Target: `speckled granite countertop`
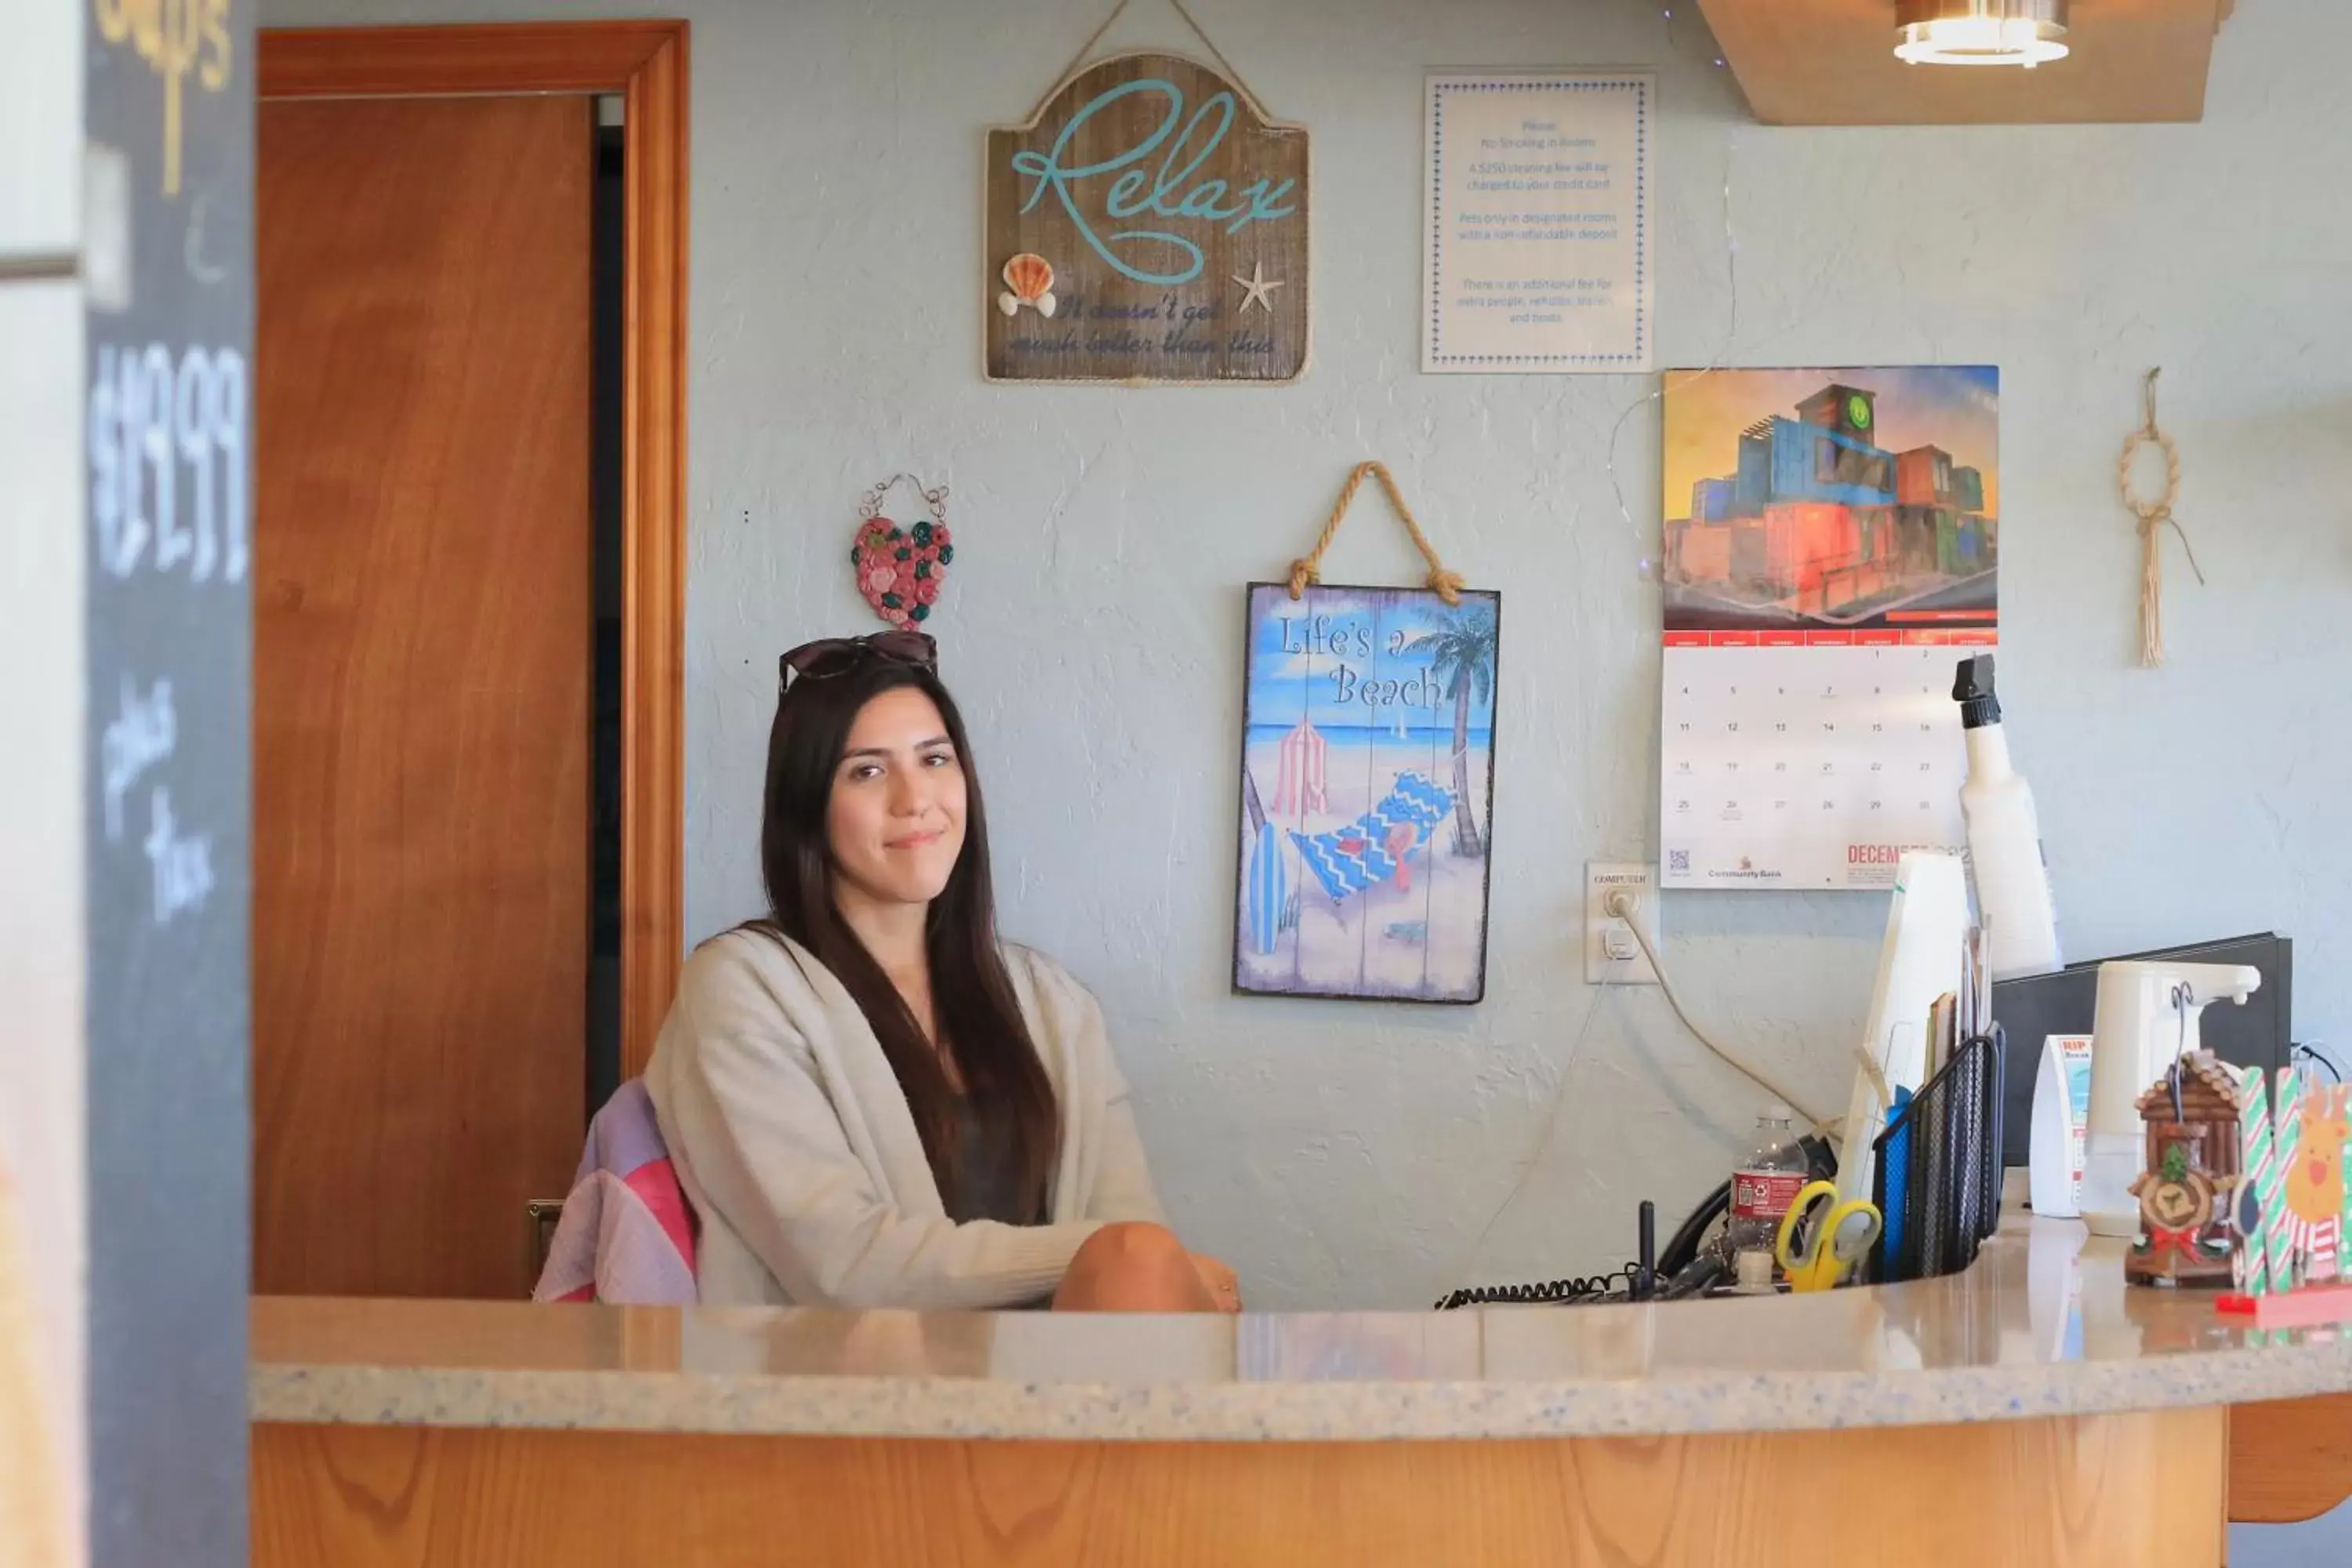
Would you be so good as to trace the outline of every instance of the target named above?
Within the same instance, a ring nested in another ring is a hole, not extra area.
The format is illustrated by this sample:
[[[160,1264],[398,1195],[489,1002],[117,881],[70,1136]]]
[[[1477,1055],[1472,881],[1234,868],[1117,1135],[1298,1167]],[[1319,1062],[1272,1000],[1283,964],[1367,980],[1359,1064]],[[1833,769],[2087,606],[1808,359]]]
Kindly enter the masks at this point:
[[[261,1298],[253,1303],[250,1410],[255,1420],[836,1436],[1223,1441],[1469,1438],[1765,1431],[1934,1424],[2242,1402],[2352,1390],[2352,1329],[2248,1332],[2216,1317],[2209,1295],[2126,1289],[2119,1243],[2088,1242],[2079,1223],[2019,1220],[2009,1225],[1969,1271],[1946,1279],[1813,1296],[1612,1307],[1176,1318],[630,1308]]]

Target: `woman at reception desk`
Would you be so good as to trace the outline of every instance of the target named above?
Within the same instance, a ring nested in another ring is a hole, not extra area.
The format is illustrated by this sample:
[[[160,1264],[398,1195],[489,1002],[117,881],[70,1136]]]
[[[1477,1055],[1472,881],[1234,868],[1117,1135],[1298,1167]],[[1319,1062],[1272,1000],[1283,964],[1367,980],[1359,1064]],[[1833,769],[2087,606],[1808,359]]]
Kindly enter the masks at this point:
[[[259,1300],[252,1326],[256,1563],[491,1563],[1590,1564],[2219,1563],[2223,1548],[2230,1404],[2352,1389],[2352,1342],[2229,1328],[2202,1296],[2125,1289],[2121,1250],[2085,1249],[2078,1223],[2012,1220],[1965,1273],[1906,1284],[1758,1299],[1404,1314],[1243,1315],[1234,1276],[1166,1230],[1093,998],[1048,959],[994,941],[982,804],[964,732],[925,637],[897,632],[789,653],[770,753],[761,856],[771,912],[694,956],[646,1079],[662,1134],[699,1224],[698,1305],[669,1308]]]
[[[1238,1310],[1237,1281],[1218,1260],[1187,1253],[1166,1228],[1097,1005],[1083,987],[1044,954],[997,942],[982,790],[961,715],[939,676],[933,639],[907,629],[804,644],[783,655],[765,776],[760,857],[771,912],[706,944],[690,959],[645,1080],[685,1194],[700,1218],[698,1279],[702,1302],[905,1308]]]

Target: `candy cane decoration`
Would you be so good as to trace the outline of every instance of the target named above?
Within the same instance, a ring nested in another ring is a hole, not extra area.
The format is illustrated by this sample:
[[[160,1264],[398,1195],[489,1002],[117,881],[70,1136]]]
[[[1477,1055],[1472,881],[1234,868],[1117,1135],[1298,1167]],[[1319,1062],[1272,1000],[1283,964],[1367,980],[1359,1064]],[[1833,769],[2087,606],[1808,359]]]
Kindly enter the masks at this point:
[[[2282,1205],[2281,1173],[2273,1162],[2265,1069],[2254,1066],[2241,1070],[2241,1178],[2252,1190],[2254,1220],[2251,1231],[2238,1227],[2233,1258],[2233,1281],[2240,1294],[2254,1298],[2271,1293],[2272,1282],[2267,1250],[2267,1219]],[[2243,1219],[2247,1205],[2242,1197],[2235,1205],[2239,1219]]]
[[[2342,1155],[2345,1184],[2343,1206],[2338,1222],[2339,1237],[2347,1245],[2352,1245],[2352,1131],[2348,1131]],[[2339,1087],[2336,1091],[2337,1098],[2336,1110],[2340,1117],[2347,1112],[2345,1090]],[[2339,1260],[2339,1278],[2352,1278],[2352,1264]]]
[[[2280,1294],[2294,1289],[2301,1279],[2295,1220],[2276,1184],[2263,1204],[2272,1289]],[[2300,1149],[2303,1082],[2299,1070],[2291,1067],[2278,1069],[2273,1137],[2274,1167],[2281,1174],[2292,1169]]]

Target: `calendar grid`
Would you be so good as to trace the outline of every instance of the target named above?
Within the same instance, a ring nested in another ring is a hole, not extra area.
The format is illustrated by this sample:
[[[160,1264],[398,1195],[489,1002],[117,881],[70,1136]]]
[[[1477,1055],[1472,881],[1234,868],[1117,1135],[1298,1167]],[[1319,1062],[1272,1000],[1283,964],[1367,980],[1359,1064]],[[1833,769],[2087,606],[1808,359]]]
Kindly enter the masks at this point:
[[[1663,885],[1668,888],[1884,889],[1891,887],[1902,851],[1917,847],[1956,854],[1964,838],[1958,793],[1965,773],[1965,748],[1950,688],[1955,659],[1995,644],[1990,634],[1974,632],[1935,642],[1759,646],[1746,641],[1698,647],[1669,637],[1664,658],[1661,828]]]

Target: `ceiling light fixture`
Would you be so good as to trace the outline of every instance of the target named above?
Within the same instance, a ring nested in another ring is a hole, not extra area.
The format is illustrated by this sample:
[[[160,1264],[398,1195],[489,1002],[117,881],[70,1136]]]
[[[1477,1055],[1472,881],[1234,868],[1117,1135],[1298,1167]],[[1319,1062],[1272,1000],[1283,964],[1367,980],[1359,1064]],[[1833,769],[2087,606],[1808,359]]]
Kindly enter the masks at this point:
[[[1911,64],[2032,67],[2068,56],[2067,31],[2068,0],[1896,0],[1897,37],[1895,55]]]

